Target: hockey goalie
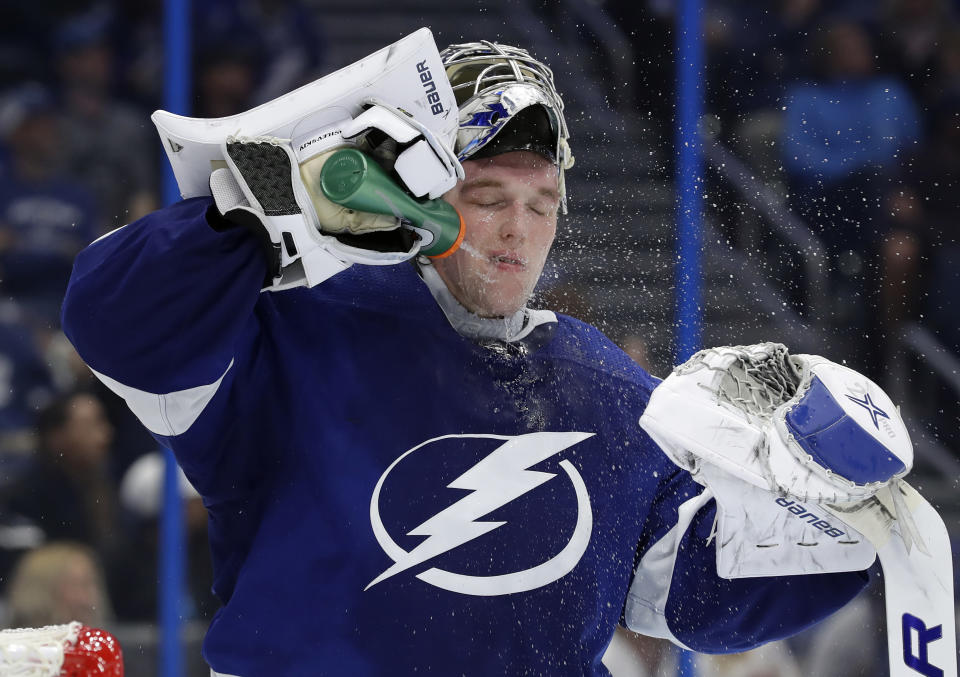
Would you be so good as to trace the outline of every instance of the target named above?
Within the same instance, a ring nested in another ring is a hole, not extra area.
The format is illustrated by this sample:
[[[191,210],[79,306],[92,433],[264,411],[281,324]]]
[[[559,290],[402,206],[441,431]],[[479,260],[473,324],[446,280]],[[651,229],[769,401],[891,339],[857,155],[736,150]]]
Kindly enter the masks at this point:
[[[902,480],[911,467],[911,445],[896,409],[876,385],[842,367],[771,344],[703,352],[662,382],[646,373],[592,325],[528,304],[567,206],[565,173],[575,168],[563,103],[549,68],[526,50],[485,40],[438,49],[424,28],[368,58],[249,112],[213,121],[156,113],[153,118],[185,199],[102,237],[78,255],[63,308],[63,329],[96,376],[120,395],[160,443],[171,448],[209,511],[216,593],[223,603],[206,636],[203,654],[216,675],[607,675],[601,659],[617,624],[703,652],[736,652],[798,632],[837,610],[862,590],[877,552],[898,590],[887,598],[897,616],[891,655],[905,671],[955,675],[949,550],[934,512]]]

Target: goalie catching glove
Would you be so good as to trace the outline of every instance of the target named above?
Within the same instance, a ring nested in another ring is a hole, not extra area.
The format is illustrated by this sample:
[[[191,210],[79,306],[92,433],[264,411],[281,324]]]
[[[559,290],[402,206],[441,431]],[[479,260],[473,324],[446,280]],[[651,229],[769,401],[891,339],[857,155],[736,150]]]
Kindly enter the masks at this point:
[[[279,290],[302,285],[313,286],[354,264],[389,265],[408,260],[420,252],[422,238],[398,216],[356,211],[329,201],[321,190],[320,177],[323,166],[336,149],[349,146],[365,149],[390,165],[412,195],[437,197],[453,187],[463,175],[461,166],[451,151],[414,118],[378,100],[355,119],[341,121],[317,131],[294,148],[289,140],[270,137],[229,136],[222,145],[227,167],[214,170],[210,177],[210,189],[219,213],[229,221],[243,225],[262,236],[266,246],[268,265],[266,289]],[[378,136],[382,141],[374,147],[369,138]]]
[[[772,576],[863,570],[878,556],[883,569],[890,677],[909,677],[916,674],[957,677],[951,542],[941,516],[903,479],[913,464],[912,444],[898,410],[881,388],[861,374],[817,356],[789,354],[784,345],[768,343],[744,347],[725,347],[702,351],[678,368],[655,389],[639,423],[672,459],[705,486],[699,505],[714,496],[717,506],[717,573],[723,577]],[[633,585],[644,583],[639,571]]]
[[[744,347],[725,347],[701,351],[671,374],[655,391],[641,424],[659,442],[676,463],[696,474],[700,462],[711,463],[759,487],[803,501],[835,503],[865,499],[890,482],[906,475],[913,463],[912,445],[898,410],[881,388],[859,373],[818,356],[789,354],[784,345],[768,343]]]
[[[881,388],[861,374],[815,355],[790,355],[782,344],[767,343],[744,347],[722,347],[699,352],[656,388],[639,423],[672,460],[710,490],[717,500],[718,572],[727,577],[778,575],[866,569],[876,554],[864,536],[834,517],[826,505],[860,503],[901,479],[912,467],[912,444],[899,412]]]

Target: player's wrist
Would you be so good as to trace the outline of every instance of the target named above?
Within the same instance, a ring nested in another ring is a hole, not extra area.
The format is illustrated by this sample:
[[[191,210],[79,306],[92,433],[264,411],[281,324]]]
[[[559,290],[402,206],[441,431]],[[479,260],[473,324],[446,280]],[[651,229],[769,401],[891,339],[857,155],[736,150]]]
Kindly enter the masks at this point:
[[[215,204],[211,203],[207,208],[204,214],[204,219],[208,226],[217,233],[222,233],[239,228],[240,224],[221,214]]]

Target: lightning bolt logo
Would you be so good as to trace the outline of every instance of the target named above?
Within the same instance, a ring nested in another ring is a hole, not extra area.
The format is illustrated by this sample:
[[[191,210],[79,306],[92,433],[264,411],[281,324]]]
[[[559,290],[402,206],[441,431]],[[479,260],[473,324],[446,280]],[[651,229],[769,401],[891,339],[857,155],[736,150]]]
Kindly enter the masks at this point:
[[[377,540],[394,562],[368,585],[366,589],[503,526],[504,521],[481,521],[482,517],[553,479],[557,474],[528,469],[589,437],[594,433],[554,433],[546,432],[510,437],[487,435],[453,435],[429,440],[400,456],[385,472],[378,483],[371,501],[371,521]],[[402,550],[390,537],[383,525],[378,509],[379,495],[386,478],[394,467],[407,456],[430,443],[453,437],[495,438],[505,440],[500,446],[449,484],[448,488],[466,490],[470,493],[409,531],[409,536],[426,536],[425,540],[409,551]],[[477,595],[506,594],[539,587],[568,573],[579,560],[589,542],[592,520],[589,500],[583,480],[570,461],[564,460],[559,463],[571,481],[577,494],[578,520],[570,541],[558,555],[530,570],[497,576],[466,576],[434,568],[419,574],[417,578],[449,590]]]

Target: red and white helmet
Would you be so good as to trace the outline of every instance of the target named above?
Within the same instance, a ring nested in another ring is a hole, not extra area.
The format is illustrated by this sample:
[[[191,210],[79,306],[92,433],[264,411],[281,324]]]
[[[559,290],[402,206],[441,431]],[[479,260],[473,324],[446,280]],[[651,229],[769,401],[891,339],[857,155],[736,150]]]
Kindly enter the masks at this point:
[[[561,209],[566,214],[566,197],[564,171],[575,164],[568,141],[569,135],[563,113],[563,102],[555,87],[552,71],[545,64],[531,56],[526,50],[488,41],[449,45],[440,55],[459,107],[459,127],[455,148],[459,160],[485,157],[513,150],[531,150],[546,157],[558,166]]]

